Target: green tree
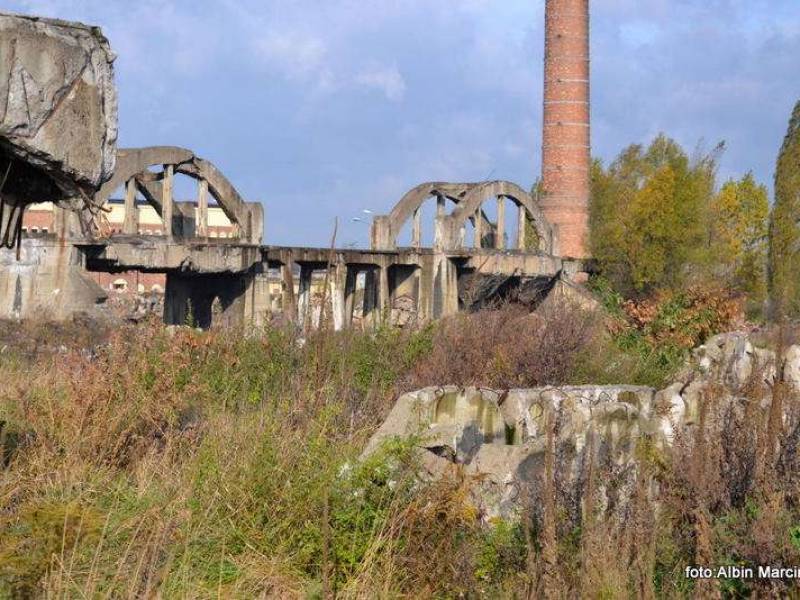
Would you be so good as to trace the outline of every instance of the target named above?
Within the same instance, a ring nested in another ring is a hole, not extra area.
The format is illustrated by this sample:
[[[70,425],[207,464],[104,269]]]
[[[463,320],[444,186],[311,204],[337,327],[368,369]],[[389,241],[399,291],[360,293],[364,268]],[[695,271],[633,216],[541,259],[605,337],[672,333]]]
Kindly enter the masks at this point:
[[[789,127],[778,158],[775,179],[775,200],[770,225],[769,268],[769,288],[774,315],[779,319],[800,314],[800,122],[800,101],[795,106],[789,122]]]

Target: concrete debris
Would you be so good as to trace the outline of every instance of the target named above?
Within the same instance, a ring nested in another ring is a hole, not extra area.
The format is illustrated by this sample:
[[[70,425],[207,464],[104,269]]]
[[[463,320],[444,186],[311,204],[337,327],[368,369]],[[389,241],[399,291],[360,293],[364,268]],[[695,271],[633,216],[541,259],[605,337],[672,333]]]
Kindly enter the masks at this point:
[[[474,479],[473,502],[487,522],[497,517],[515,519],[526,506],[536,511],[542,504],[545,453],[550,444],[555,461],[555,488],[560,503],[576,521],[580,518],[581,500],[592,466],[607,474],[595,483],[600,504],[619,518],[626,518],[638,471],[637,451],[644,443],[653,455],[663,455],[682,437],[692,433],[698,422],[702,399],[713,391],[721,400],[718,414],[741,413],[749,398],[761,398],[761,409],[767,410],[776,373],[773,352],[754,346],[745,334],[718,335],[696,350],[690,362],[674,383],[663,390],[633,386],[566,386],[502,391],[448,386],[418,390],[400,397],[384,423],[368,442],[364,457],[376,451],[385,440],[394,437],[418,437],[422,464],[428,477],[438,478],[458,468]],[[785,381],[800,392],[800,346],[792,346],[786,354]],[[710,418],[706,423],[708,434],[724,424]],[[655,485],[648,492],[657,493]]]
[[[10,247],[18,234],[24,207],[33,202],[52,201],[78,209],[86,207],[101,184],[111,177],[115,165],[117,134],[117,96],[114,84],[113,63],[115,57],[107,41],[98,28],[72,22],[0,13],[0,155],[0,181],[4,182],[0,202],[6,206],[0,213],[0,240]]]

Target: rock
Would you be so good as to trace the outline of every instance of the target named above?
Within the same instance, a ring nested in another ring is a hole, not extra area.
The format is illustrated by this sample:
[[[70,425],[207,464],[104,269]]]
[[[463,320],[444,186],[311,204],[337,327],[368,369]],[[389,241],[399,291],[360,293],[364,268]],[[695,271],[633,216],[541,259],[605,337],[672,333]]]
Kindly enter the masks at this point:
[[[397,297],[392,304],[390,316],[390,322],[393,326],[400,327],[405,327],[416,321],[417,313],[415,300],[411,296],[403,295]]]
[[[94,193],[112,174],[115,166],[117,134],[117,99],[113,71],[114,56],[106,39],[98,28],[72,22],[0,13],[0,153],[0,182],[8,169],[9,176],[2,190],[2,200],[10,209],[0,224],[0,241],[8,241],[8,230],[15,227],[25,206],[33,202],[52,201],[77,209],[91,204]]]

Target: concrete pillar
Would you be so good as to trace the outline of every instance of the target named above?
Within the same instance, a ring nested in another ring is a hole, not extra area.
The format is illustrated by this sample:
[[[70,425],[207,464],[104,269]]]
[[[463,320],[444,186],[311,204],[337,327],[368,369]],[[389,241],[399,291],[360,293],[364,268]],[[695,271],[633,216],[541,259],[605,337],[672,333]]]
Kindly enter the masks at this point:
[[[363,318],[366,325],[374,327],[380,323],[379,292],[379,278],[378,269],[371,268],[365,272],[365,282],[363,306]]]
[[[526,250],[526,239],[525,237],[526,233],[527,213],[525,207],[521,204],[518,205],[517,220],[517,250]]]
[[[436,275],[434,267],[434,261],[432,256],[424,256],[421,260],[419,275],[419,282],[416,299],[418,319],[422,322],[428,321],[433,318],[434,310],[433,306],[434,298],[434,291]]]
[[[346,272],[344,298],[344,327],[348,328],[352,326],[357,281],[358,269],[350,266],[345,266]]]
[[[311,313],[312,309],[311,298],[312,288],[313,268],[308,265],[301,265],[300,272],[297,309],[298,313],[298,322],[301,328],[305,329],[313,317]]]
[[[243,324],[248,326],[261,327],[267,322],[271,309],[272,300],[271,296],[268,276],[259,267],[253,272],[242,275],[245,289],[244,297]]]
[[[293,263],[289,258],[280,267],[282,281],[281,300],[282,309],[284,316],[292,322],[296,322],[298,318],[294,287]]]
[[[435,274],[433,294],[433,318],[437,319],[457,313],[459,308],[458,297],[458,285],[457,266],[450,259],[442,255],[435,258]]]
[[[412,227],[412,238],[411,243],[412,247],[417,248],[421,248],[421,220],[422,216],[420,208],[417,208],[414,212],[413,216]]]
[[[396,246],[391,229],[391,224],[389,216],[376,216],[373,220],[370,233],[372,250],[393,250]]]
[[[504,249],[506,245],[505,242],[505,196],[497,196],[497,221],[495,237],[495,249]]]
[[[138,214],[138,210],[136,206],[136,183],[133,177],[126,182],[125,193],[123,233],[127,235],[138,235],[138,229],[139,223]]]
[[[186,324],[189,315],[190,293],[190,288],[189,283],[186,278],[174,273],[167,273],[164,294],[164,312],[163,319],[165,324],[170,325],[181,325]]]
[[[475,214],[474,221],[475,222],[474,229],[474,241],[473,245],[475,249],[482,249],[483,227],[482,211],[480,207],[479,207]]]
[[[208,237],[208,182],[204,179],[199,179],[198,184],[197,215],[196,235],[200,237]]]
[[[71,238],[71,220],[76,214],[71,210],[62,208],[53,203],[53,231],[57,239],[61,241]]]
[[[378,297],[381,319],[388,319],[389,313],[391,309],[392,297],[389,276],[389,266],[381,266],[379,274],[379,297]]]
[[[173,165],[164,165],[164,176],[162,184],[162,219],[164,226],[164,234],[169,242],[173,239],[173,183],[174,169]]]
[[[346,325],[347,265],[342,262],[338,262],[334,267],[333,273],[329,283],[331,299],[332,318],[335,331],[341,331]]]

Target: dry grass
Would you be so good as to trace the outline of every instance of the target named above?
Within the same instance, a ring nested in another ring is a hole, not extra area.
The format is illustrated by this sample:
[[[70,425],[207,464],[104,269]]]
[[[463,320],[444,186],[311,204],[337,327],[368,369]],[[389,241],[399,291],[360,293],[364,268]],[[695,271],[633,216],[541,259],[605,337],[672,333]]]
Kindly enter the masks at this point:
[[[381,330],[375,333],[313,334],[301,345],[291,330],[275,328],[247,336],[220,330],[200,334],[186,329],[171,337],[156,326],[123,329],[88,353],[83,338],[54,353],[10,350],[0,356],[0,406],[2,470],[0,474],[0,596],[27,597],[437,597],[679,597],[702,592],[683,579],[682,567],[697,560],[794,564],[800,560],[798,445],[800,438],[800,410],[788,392],[781,400],[790,417],[776,427],[759,407],[759,386],[740,392],[752,400],[745,413],[724,413],[721,397],[708,396],[698,435],[681,441],[670,456],[644,457],[631,515],[623,521],[607,519],[597,505],[596,489],[610,474],[602,463],[590,475],[578,521],[559,504],[552,461],[544,511],[532,506],[530,521],[484,529],[466,499],[470,481],[457,477],[434,484],[419,484],[410,445],[399,443],[363,464],[356,461],[361,449],[400,391],[437,382],[502,387],[582,382],[588,376],[621,377],[635,358],[600,350],[607,341],[592,319],[554,314],[543,320],[510,308],[463,316],[417,332]],[[738,584],[713,583],[707,592],[785,594],[791,582]],[[659,512],[651,504],[647,482],[656,480],[665,500]],[[609,368],[609,355],[620,364]]]

